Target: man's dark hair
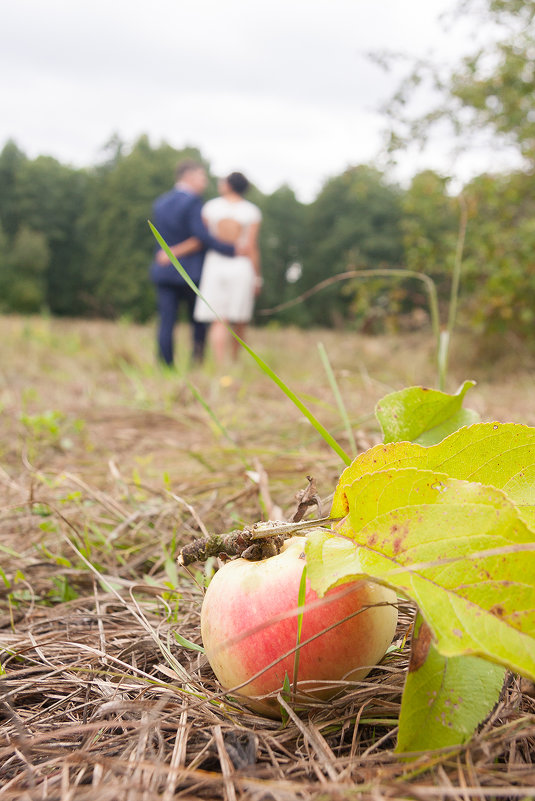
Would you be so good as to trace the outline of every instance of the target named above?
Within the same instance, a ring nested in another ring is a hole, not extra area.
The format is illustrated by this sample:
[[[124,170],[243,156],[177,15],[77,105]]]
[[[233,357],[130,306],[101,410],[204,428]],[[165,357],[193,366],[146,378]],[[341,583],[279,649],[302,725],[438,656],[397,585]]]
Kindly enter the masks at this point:
[[[200,169],[204,169],[204,165],[200,162],[193,159],[184,159],[183,161],[179,162],[176,168],[175,176],[177,181],[179,181],[183,178],[186,173]]]
[[[227,176],[226,180],[231,189],[235,192],[240,195],[244,195],[250,185],[250,183],[246,177],[242,173],[238,172],[233,172]]]

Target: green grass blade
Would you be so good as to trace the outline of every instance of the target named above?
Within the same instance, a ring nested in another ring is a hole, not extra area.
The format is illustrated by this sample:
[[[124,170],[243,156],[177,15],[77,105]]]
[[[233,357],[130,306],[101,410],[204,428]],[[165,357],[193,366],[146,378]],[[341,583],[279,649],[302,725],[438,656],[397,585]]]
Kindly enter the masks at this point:
[[[259,356],[242,340],[238,336],[234,334],[235,337],[256,362],[261,369],[286,395],[309,421],[318,433],[324,440],[337,454],[347,466],[351,463],[352,459],[318,420],[308,408],[270,367],[263,359]]]
[[[303,616],[304,612],[306,591],[306,564],[303,569],[298,592],[298,605],[299,613],[297,619],[297,627],[296,648],[294,657],[293,678],[293,691],[295,696],[297,692],[298,672],[300,656],[300,648],[302,629]]]
[[[317,432],[342,460],[347,465],[351,464],[352,459],[318,420],[308,408],[260,356],[235,333],[230,326],[226,326],[231,334],[249,354],[261,369],[284,393],[310,422]],[[198,288],[173,254],[165,241],[149,220],[149,225],[160,247],[164,250],[174,266],[190,288],[207,304],[216,315],[216,313],[203,297]],[[217,314],[219,320],[224,323]]]
[[[320,342],[318,345],[319,354],[335,399],[350,443],[352,453],[355,457],[357,454],[357,448],[356,443],[345,405],[341,394],[324,345]]]
[[[222,435],[236,451],[241,461],[248,470],[251,469],[251,466],[242,453],[224,425],[219,419],[209,404],[195,385],[190,380],[186,378],[186,382],[190,390],[195,397],[213,421]]]
[[[177,642],[180,646],[185,648],[189,650],[193,650],[203,654],[205,653],[204,647],[197,644],[187,639],[178,633],[179,632],[174,631],[173,634]]]

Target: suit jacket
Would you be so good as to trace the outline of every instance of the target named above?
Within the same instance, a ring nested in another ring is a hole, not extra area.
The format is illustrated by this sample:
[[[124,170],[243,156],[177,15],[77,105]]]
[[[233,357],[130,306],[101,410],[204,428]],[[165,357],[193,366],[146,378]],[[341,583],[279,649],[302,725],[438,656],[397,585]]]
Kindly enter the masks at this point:
[[[175,188],[156,199],[153,209],[153,224],[169,246],[177,244],[193,236],[197,237],[203,244],[203,249],[195,253],[182,257],[179,261],[194,282],[199,284],[206,250],[212,249],[228,256],[235,256],[235,249],[232,244],[224,243],[211,235],[202,220],[203,199],[194,194]],[[151,280],[157,284],[184,285],[185,281],[172,264],[164,266],[158,264],[153,260],[150,269]],[[155,253],[160,248],[156,246]]]

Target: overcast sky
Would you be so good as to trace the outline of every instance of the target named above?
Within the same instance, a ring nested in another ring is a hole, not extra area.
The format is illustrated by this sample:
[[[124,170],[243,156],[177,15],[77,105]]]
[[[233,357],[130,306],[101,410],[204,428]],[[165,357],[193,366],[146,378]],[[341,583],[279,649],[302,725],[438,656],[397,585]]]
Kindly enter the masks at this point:
[[[397,87],[401,73],[385,73],[366,56],[369,51],[393,50],[454,60],[467,47],[468,39],[446,32],[438,19],[441,12],[455,7],[457,0],[152,0],[148,3],[131,0],[4,0],[0,28],[0,148],[11,137],[30,158],[44,153],[76,166],[92,165],[103,158],[102,148],[115,132],[129,144],[145,132],[155,146],[163,140],[178,148],[191,144],[199,147],[217,174],[241,169],[266,193],[288,182],[302,200],[311,200],[327,177],[340,173],[348,165],[374,161],[381,146],[384,121],[377,109]],[[403,157],[396,177],[404,180],[424,165],[456,172],[468,169],[448,155],[445,143],[418,157]],[[481,170],[490,164],[488,154],[480,154]]]

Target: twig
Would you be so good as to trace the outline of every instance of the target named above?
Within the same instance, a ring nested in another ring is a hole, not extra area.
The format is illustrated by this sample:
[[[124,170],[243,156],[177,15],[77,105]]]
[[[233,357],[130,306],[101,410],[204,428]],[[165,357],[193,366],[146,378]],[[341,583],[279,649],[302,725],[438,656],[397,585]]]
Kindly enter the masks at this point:
[[[317,506],[319,516],[321,517],[321,500],[316,487],[315,479],[311,476],[307,476],[308,484],[307,488],[299,491],[296,495],[296,499],[298,500],[298,507],[292,518],[292,522],[297,522],[301,521],[310,506]]]

